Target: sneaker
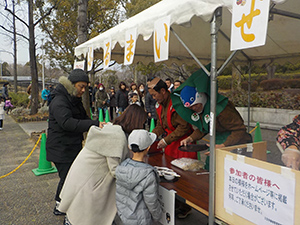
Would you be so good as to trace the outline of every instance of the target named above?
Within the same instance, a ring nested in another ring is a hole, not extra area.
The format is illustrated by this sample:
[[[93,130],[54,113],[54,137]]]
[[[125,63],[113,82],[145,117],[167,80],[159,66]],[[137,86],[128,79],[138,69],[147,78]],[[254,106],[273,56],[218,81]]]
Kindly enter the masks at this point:
[[[192,208],[187,208],[185,209],[180,209],[180,211],[177,216],[179,219],[185,219],[188,215],[192,213]]]
[[[64,215],[66,215],[66,213],[64,213],[58,210],[59,204],[59,202],[57,201],[55,206],[54,209],[53,214],[57,216]]]
[[[3,130],[3,128],[0,128],[0,130]]]

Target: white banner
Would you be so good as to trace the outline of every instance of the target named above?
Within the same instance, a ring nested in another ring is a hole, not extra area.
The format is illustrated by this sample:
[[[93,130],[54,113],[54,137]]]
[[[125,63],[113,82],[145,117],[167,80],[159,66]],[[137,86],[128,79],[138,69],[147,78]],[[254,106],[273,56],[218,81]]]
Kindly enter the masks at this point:
[[[161,186],[159,186],[159,200],[161,203],[162,207],[162,211],[163,211],[161,219],[159,221],[161,224],[166,225],[175,225],[175,197],[176,191],[172,190],[168,190]]]
[[[157,20],[154,24],[153,44],[154,46],[154,61],[157,62],[168,60],[169,48],[170,25],[170,16],[168,16]]]
[[[105,69],[109,67],[109,65],[111,58],[111,39],[109,39],[104,42],[104,46],[103,55],[104,53],[103,60],[103,69]]]
[[[134,29],[127,30],[125,36],[125,40],[124,57],[124,65],[128,65],[132,64],[134,58],[136,42],[137,34],[137,30],[136,28],[132,28]]]
[[[88,55],[87,59],[88,57],[87,65],[87,69],[88,71],[92,70],[93,67],[93,63],[94,55],[93,47],[89,47]]]
[[[236,50],[243,49],[260,46],[264,45],[266,41],[267,28],[268,24],[270,0],[233,0],[232,24],[231,27],[231,40],[230,47],[231,51]]]
[[[224,208],[228,211],[234,213],[255,224],[273,225],[275,224],[280,225],[294,225],[295,190],[295,178],[292,176],[287,176],[253,166],[240,162],[231,159],[225,158],[224,167]]]
[[[74,64],[73,70],[74,69],[80,69],[84,70],[85,61],[84,60],[82,61],[76,61],[75,59]]]

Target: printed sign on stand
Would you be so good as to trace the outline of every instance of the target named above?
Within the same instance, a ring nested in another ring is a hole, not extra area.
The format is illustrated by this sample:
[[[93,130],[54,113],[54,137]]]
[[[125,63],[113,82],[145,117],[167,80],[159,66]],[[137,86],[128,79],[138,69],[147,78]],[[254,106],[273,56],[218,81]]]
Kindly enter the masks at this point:
[[[163,225],[175,225],[175,197],[176,191],[172,190],[168,190],[161,186],[159,186],[159,201],[161,202],[163,211],[161,219],[158,221]]]
[[[295,179],[294,174],[289,168],[282,168],[287,170],[284,175],[250,165],[240,161],[231,159],[226,157],[224,163],[224,207],[227,212],[233,213],[255,224],[279,224],[290,225],[294,224],[295,192]]]

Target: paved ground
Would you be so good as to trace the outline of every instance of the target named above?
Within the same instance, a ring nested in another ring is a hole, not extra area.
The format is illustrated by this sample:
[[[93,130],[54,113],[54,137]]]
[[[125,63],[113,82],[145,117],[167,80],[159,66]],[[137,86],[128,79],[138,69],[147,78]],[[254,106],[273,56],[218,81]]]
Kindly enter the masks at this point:
[[[0,225],[18,225],[43,224],[50,225],[63,224],[63,217],[54,216],[52,212],[54,205],[54,195],[58,181],[58,177],[57,173],[38,176],[33,175],[32,169],[37,168],[39,160],[39,147],[38,147],[20,169],[10,175],[0,179]],[[0,177],[10,172],[23,162],[33,148],[35,143],[30,138],[31,132],[38,132],[47,128],[47,122],[34,122],[17,124],[14,120],[7,116],[4,122],[4,128],[0,133]],[[271,152],[268,156],[268,161],[277,164],[281,164],[280,157],[280,153],[275,144],[276,130],[270,130],[262,129],[262,136],[263,140],[267,141],[268,150]],[[207,225],[207,217],[200,213],[194,211],[189,217],[183,220],[176,220],[176,225],[193,224]]]

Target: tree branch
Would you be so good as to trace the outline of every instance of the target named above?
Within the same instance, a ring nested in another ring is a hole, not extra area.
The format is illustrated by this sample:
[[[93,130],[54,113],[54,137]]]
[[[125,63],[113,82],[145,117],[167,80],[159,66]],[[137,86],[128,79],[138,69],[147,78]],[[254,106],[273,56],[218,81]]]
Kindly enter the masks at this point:
[[[5,10],[7,11],[22,23],[28,28],[29,28],[29,25],[22,19],[16,15],[9,9],[8,8],[7,0],[5,0]]]
[[[57,5],[58,6],[60,1],[56,1],[54,5],[49,9],[48,10],[45,14],[43,12],[43,15],[34,23],[34,27],[35,26],[45,19],[45,18],[51,14],[54,9],[57,9]],[[41,13],[41,8],[40,11]]]
[[[13,34],[14,32],[8,29],[1,25],[0,26],[1,28],[7,32]],[[25,36],[21,34],[16,32],[17,35],[24,38],[25,40],[30,41],[28,40],[30,39]]]

